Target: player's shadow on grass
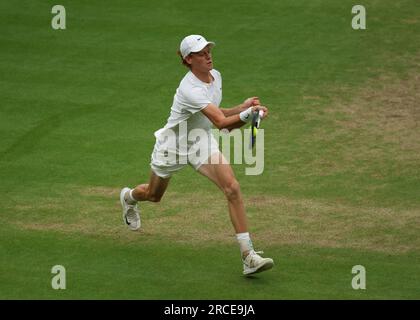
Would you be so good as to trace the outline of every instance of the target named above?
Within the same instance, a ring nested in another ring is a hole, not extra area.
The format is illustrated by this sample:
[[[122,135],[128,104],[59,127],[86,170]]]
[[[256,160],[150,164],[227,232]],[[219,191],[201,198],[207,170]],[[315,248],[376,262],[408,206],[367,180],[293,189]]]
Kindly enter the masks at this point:
[[[247,275],[249,276],[244,276],[244,278],[248,281],[260,281],[262,280],[261,277],[254,275]]]

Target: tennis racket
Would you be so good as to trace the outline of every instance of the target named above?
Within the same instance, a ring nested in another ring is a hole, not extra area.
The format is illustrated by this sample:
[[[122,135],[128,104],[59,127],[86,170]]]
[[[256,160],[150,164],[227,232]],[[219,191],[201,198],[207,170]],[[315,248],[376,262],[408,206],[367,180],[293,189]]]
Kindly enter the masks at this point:
[[[255,146],[256,138],[261,121],[264,113],[263,110],[257,110],[252,112],[251,127],[251,132],[250,147],[251,149]]]

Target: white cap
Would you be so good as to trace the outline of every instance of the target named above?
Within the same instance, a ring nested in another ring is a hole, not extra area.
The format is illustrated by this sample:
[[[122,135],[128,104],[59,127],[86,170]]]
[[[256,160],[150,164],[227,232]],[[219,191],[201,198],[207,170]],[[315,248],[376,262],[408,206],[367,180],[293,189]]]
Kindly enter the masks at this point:
[[[183,58],[185,59],[186,56],[192,52],[198,52],[200,51],[208,45],[214,46],[216,44],[213,42],[208,42],[203,36],[199,35],[189,35],[183,39],[180,45],[180,51]]]

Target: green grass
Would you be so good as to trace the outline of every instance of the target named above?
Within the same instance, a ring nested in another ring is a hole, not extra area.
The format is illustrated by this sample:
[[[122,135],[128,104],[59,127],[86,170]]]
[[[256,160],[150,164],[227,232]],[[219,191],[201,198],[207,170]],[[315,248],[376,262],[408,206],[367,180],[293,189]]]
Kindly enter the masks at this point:
[[[236,262],[238,254],[234,245],[212,247],[203,249],[188,245],[169,244],[157,240],[147,245],[131,244],[120,244],[108,239],[94,239],[81,236],[67,236],[56,233],[37,232],[9,233],[10,238],[2,242],[4,246],[2,255],[8,263],[2,263],[1,278],[3,299],[27,299],[31,298],[46,299],[244,299],[362,299],[366,298],[383,299],[404,299],[416,297],[418,293],[418,256],[408,254],[397,256],[351,250],[311,249],[298,246],[278,246],[267,248],[278,264],[272,272],[250,278],[239,277],[240,267]],[[367,273],[367,290],[353,290],[351,286],[352,274],[351,269],[355,261],[365,266]],[[51,290],[51,267],[55,265],[64,265],[66,269],[66,290]]]
[[[231,2],[161,1],[158,7],[146,1],[99,2],[73,1],[66,3],[67,30],[54,31],[50,26],[52,1],[1,2],[0,7],[0,235],[0,295],[1,299],[81,299],[309,299],[318,298],[359,299],[418,299],[420,295],[420,237],[420,164],[418,91],[420,12],[416,1],[366,1],[367,31],[351,30],[351,1],[235,1]],[[223,75],[223,108],[235,105],[256,94],[270,109],[270,118],[265,123],[265,172],[260,176],[245,176],[244,166],[234,166],[247,206],[254,244],[276,260],[276,268],[249,280],[241,277],[239,255],[223,199],[215,187],[188,167],[175,176],[161,205],[144,204],[143,233],[128,233],[120,221],[117,190],[126,185],[133,186],[148,179],[150,155],[154,142],[153,132],[165,124],[175,90],[185,71],[175,53],[183,36],[197,32],[216,42],[213,64]],[[50,287],[52,265],[63,264],[67,271],[67,290],[57,292]],[[351,266],[363,264],[367,271],[367,291],[351,289]]]

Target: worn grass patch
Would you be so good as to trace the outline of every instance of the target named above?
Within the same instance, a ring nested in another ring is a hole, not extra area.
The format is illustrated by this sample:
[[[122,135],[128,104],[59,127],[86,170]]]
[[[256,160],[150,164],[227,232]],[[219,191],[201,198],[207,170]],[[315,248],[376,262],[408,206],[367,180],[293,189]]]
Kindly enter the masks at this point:
[[[387,75],[383,75],[367,84],[350,102],[337,101],[324,110],[326,114],[318,115],[308,112],[308,117],[319,120],[321,116],[333,119],[333,129],[319,127],[314,133],[316,140],[326,142],[333,146],[334,150],[325,149],[326,155],[313,164],[318,164],[321,169],[328,168],[327,174],[331,174],[347,166],[353,170],[364,171],[367,167],[378,168],[377,177],[381,177],[380,170],[392,160],[400,171],[420,164],[420,78],[417,72],[412,72],[407,78],[403,79]],[[336,159],[335,164],[324,159]],[[420,70],[420,63],[417,63],[417,70]]]
[[[80,233],[124,241],[135,242],[160,240],[195,245],[203,245],[217,242],[234,243],[234,233],[229,219],[227,207],[223,196],[220,192],[180,193],[169,190],[160,204],[142,203],[142,230],[138,232],[131,232],[123,225],[118,197],[119,189],[100,187],[92,187],[80,190],[76,199],[47,199],[43,202],[28,206],[19,205],[14,208],[20,212],[20,218],[32,213],[32,219],[14,219],[12,223],[23,229],[46,230],[68,233]],[[420,231],[420,211],[370,207],[356,207],[338,203],[333,204],[309,199],[292,199],[284,197],[264,196],[244,197],[250,223],[250,229],[254,236],[256,247],[295,244],[322,247],[363,249],[391,253],[399,253],[417,250],[420,246],[420,240],[417,235]],[[54,211],[72,207],[64,219],[55,217]]]

